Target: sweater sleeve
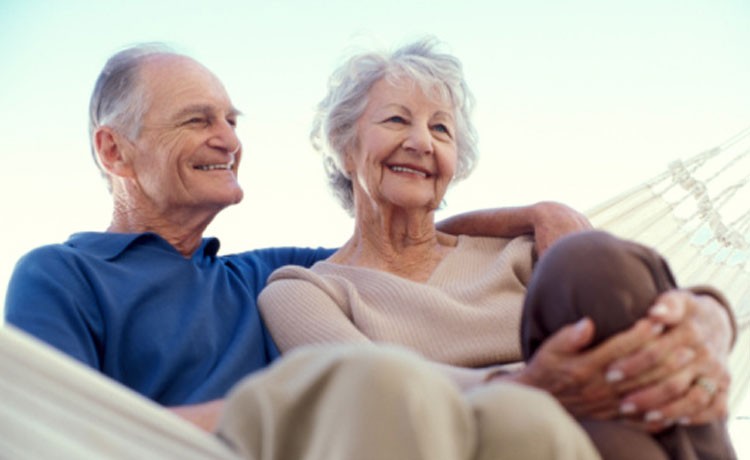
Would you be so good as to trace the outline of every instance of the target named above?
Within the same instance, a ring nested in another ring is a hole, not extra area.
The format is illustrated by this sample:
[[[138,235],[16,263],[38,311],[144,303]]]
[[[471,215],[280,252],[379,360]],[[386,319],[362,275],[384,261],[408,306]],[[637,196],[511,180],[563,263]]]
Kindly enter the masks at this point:
[[[282,353],[303,345],[339,342],[371,343],[370,339],[359,331],[347,314],[348,310],[345,305],[340,305],[335,299],[335,289],[309,270],[298,267],[286,267],[279,270],[270,278],[269,283],[259,296],[258,303],[263,318],[275,341]]]
[[[285,267],[274,273],[269,283],[259,296],[258,305],[269,330],[280,349],[285,352],[297,347],[311,344],[334,343],[373,343],[352,321],[349,308],[334,284],[330,283],[310,270],[297,267]],[[493,368],[473,369],[431,361],[432,365],[462,389],[466,390],[485,384]]]

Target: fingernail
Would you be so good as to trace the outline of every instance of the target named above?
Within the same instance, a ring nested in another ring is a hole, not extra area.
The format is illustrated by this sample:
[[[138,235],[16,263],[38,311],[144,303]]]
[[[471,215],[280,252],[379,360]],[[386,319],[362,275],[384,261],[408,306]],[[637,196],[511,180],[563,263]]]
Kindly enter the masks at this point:
[[[573,332],[576,338],[580,338],[584,332],[587,323],[586,318],[583,318],[578,321],[574,324]]]
[[[662,324],[654,324],[651,328],[651,332],[653,336],[660,335],[663,331],[664,329],[664,325]]]
[[[646,413],[644,417],[644,421],[647,422],[655,422],[659,421],[663,419],[663,415],[660,411],[654,410]]]
[[[605,375],[605,380],[610,383],[613,383],[621,381],[624,379],[624,372],[618,369],[613,369],[608,371]]]
[[[690,425],[691,421],[689,417],[685,416],[684,417],[680,417],[677,421],[678,424],[681,425],[685,426],[686,425]]]
[[[666,304],[660,303],[659,303],[655,305],[650,309],[649,313],[654,316],[661,317],[665,316],[669,314],[669,308]]]
[[[619,409],[620,413],[624,415],[634,414],[637,410],[637,408],[635,404],[631,402],[626,402],[621,405]]]

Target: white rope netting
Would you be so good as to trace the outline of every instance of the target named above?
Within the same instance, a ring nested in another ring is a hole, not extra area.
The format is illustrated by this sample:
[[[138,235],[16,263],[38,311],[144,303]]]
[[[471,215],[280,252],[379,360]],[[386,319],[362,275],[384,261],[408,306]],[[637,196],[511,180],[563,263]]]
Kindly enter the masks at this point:
[[[740,333],[729,363],[734,382],[729,402],[734,409],[741,401],[750,382],[750,127],[717,147],[687,159],[673,161],[664,172],[643,184],[591,210],[587,214],[595,226],[626,238],[632,239],[656,248],[667,258],[680,285],[710,284],[722,290],[732,304]]]

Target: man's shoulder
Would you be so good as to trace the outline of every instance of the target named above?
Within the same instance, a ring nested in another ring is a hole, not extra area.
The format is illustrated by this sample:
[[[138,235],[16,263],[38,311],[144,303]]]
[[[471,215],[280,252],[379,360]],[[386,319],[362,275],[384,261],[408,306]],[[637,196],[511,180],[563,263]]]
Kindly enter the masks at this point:
[[[49,261],[65,259],[70,258],[75,256],[75,249],[63,243],[56,243],[52,244],[47,244],[32,249],[25,253],[19,260],[18,264],[25,264],[30,262]]]
[[[141,241],[152,240],[161,242],[162,240],[158,235],[150,232],[140,233],[91,232],[81,232],[72,235],[64,244],[71,251],[97,258],[104,259],[110,259],[116,257],[124,252],[137,241]]]
[[[143,238],[145,234],[119,234],[103,232],[84,232],[71,235],[66,241],[39,246],[28,251],[19,259],[16,265],[16,269],[40,266],[50,267],[57,264],[64,265],[87,265],[104,261],[111,260],[126,251],[138,238]]]
[[[113,238],[111,234],[95,232],[86,232],[73,234],[64,242],[47,244],[36,247],[27,252],[22,258],[22,260],[35,260],[53,258],[69,258],[83,255],[100,256],[104,256],[113,249],[113,246],[122,246],[128,243],[121,239]]]

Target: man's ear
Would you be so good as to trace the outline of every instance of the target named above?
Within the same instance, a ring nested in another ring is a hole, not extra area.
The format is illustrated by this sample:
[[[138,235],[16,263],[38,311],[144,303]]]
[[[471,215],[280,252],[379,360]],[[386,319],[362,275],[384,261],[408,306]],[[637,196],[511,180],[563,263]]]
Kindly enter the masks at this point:
[[[127,153],[129,146],[125,138],[109,126],[103,126],[96,129],[94,133],[94,144],[98,159],[103,169],[112,175],[123,177],[132,177],[132,168]]]

